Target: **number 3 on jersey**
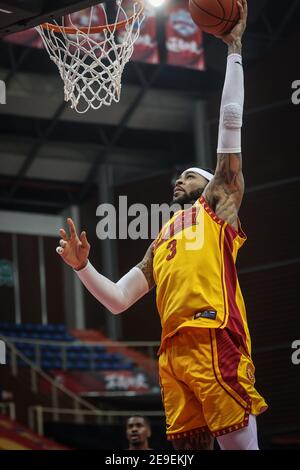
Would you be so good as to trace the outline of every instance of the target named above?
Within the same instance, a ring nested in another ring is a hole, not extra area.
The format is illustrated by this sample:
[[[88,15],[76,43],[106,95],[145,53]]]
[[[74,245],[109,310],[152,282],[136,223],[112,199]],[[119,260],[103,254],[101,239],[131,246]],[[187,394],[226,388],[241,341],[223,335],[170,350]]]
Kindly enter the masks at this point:
[[[178,240],[174,239],[170,241],[167,246],[167,250],[168,248],[170,251],[169,255],[166,258],[167,262],[168,261],[175,257],[176,253],[176,249],[177,241]]]

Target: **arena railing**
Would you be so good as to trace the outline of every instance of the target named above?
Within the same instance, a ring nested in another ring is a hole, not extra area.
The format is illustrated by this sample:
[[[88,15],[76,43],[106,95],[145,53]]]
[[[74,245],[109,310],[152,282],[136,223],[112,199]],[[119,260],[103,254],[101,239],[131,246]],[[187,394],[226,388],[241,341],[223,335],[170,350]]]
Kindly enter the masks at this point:
[[[132,348],[139,352],[143,352],[144,356],[151,360],[150,369],[153,368],[152,372],[155,373],[157,369],[157,352],[160,343],[157,341],[126,341],[128,342],[121,341],[115,342],[111,341],[103,342],[92,342],[74,341],[70,342],[45,340],[13,337],[5,337],[5,341],[7,340],[12,343],[22,343],[34,346],[35,352],[35,359],[30,361],[41,368],[41,346],[58,346],[61,350],[61,357],[62,365],[61,370],[66,371],[67,369],[67,348],[78,346],[87,348],[90,352],[89,360],[90,370],[94,369],[93,358],[93,346],[102,346],[106,349],[114,350],[119,353],[124,348]],[[129,359],[128,355],[124,354],[124,359]]]
[[[8,416],[11,420],[15,420],[16,418],[16,407],[14,402],[10,401],[11,402],[0,402],[0,414],[2,414]]]
[[[95,412],[83,410],[63,409],[56,409],[39,406],[31,406],[28,411],[29,416],[28,420],[30,428],[38,434],[44,436],[44,429],[45,415],[57,415],[62,416],[65,418],[69,416],[73,417],[75,422],[85,424],[88,418],[93,418],[93,424],[112,424],[117,423],[124,417],[137,415],[151,417],[164,417],[164,412],[160,410],[99,410]]]
[[[82,409],[87,410],[92,413],[97,412],[98,408],[66,388],[62,384],[58,383],[54,380],[46,373],[17,349],[11,341],[11,338],[1,337],[5,340],[7,355],[10,354],[10,360],[6,365],[2,365],[7,371],[10,376],[18,380],[17,384],[22,384],[22,390],[13,390],[18,414],[18,397],[22,393],[24,397],[24,406],[26,406],[26,399],[42,406],[51,406],[55,410],[66,407],[76,410]],[[18,366],[18,357],[24,364],[29,367]],[[57,416],[54,414],[53,418],[56,420]],[[28,392],[32,395],[27,396]]]
[[[157,349],[160,343],[155,341],[149,342],[134,341],[128,342],[90,342],[86,343],[81,341],[63,342],[13,337],[0,336],[6,342],[6,348],[10,353],[10,362],[4,367],[8,367],[11,375],[19,380],[22,385],[22,389],[26,389],[35,394],[36,398],[33,402],[35,406],[41,406],[45,408],[53,410],[53,420],[57,422],[59,414],[56,410],[62,409],[85,410],[97,413],[100,409],[83,398],[78,396],[70,390],[66,388],[55,380],[40,368],[40,348],[44,345],[54,345],[62,348],[62,356],[66,355],[66,348],[77,345],[90,347],[102,345],[109,350],[115,349],[119,351],[123,348],[140,348],[143,352],[143,357],[147,357],[150,371],[157,374]],[[97,393],[95,397],[92,392],[84,395],[89,398],[114,397],[135,396],[135,392],[129,391],[105,391]],[[36,349],[36,355],[37,361],[33,361],[26,356],[18,349],[14,345],[19,342],[33,344]],[[28,367],[23,367],[18,364],[18,357]],[[80,417],[77,412],[76,417],[77,421]],[[18,402],[16,399],[18,411]]]

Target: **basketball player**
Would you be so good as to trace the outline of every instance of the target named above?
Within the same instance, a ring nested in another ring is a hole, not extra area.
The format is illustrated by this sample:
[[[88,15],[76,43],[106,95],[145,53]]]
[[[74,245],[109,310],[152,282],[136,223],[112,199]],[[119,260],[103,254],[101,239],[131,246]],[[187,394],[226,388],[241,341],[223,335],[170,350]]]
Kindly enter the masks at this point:
[[[127,419],[126,424],[126,436],[129,443],[128,450],[152,450],[149,446],[149,439],[151,436],[151,428],[148,419],[143,416],[133,415]]]
[[[150,246],[143,260],[115,284],[97,272],[88,260],[90,246],[83,231],[78,239],[72,219],[68,219],[70,239],[62,228],[60,232],[62,239],[57,250],[66,263],[73,267],[81,280],[91,293],[114,314],[124,311],[156,285],[156,298],[162,326],[162,339],[159,354],[159,369],[162,395],[166,416],[168,439],[172,440],[175,449],[211,449],[213,444],[212,436],[216,436],[221,449],[246,450],[258,450],[256,423],[256,416],[266,410],[267,405],[254,387],[254,367],[251,357],[251,346],[244,303],[236,273],[235,263],[238,251],[247,239],[242,230],[238,215],[244,192],[244,181],[242,172],[241,135],[244,95],[241,40],[246,26],[247,10],[246,0],[241,0],[239,6],[241,19],[228,36],[222,38],[228,45],[227,69],[221,103],[217,157],[217,166],[214,175],[200,168],[190,168],[184,171],[176,182],[173,201],[183,204],[188,202],[194,204],[190,210],[178,211],[164,227],[157,238]],[[192,227],[198,231],[204,230],[203,243],[197,251],[187,249],[185,235]],[[184,219],[189,220],[188,227],[179,224]]]

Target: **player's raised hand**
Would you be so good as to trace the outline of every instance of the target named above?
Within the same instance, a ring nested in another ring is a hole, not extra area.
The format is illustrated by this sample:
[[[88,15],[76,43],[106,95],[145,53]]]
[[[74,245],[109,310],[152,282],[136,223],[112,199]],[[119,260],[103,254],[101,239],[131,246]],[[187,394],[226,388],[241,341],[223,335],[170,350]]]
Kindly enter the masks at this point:
[[[240,17],[239,21],[229,34],[219,37],[227,44],[229,44],[235,41],[241,40],[243,35],[246,28],[248,12],[248,9],[247,0],[238,0],[237,4],[240,12]]]
[[[81,269],[86,266],[90,249],[90,245],[87,240],[85,232],[81,232],[80,237],[78,237],[74,223],[72,219],[68,217],[67,221],[69,228],[70,233],[69,237],[64,229],[59,229],[60,236],[62,237],[56,250],[63,260],[74,269],[77,270]]]

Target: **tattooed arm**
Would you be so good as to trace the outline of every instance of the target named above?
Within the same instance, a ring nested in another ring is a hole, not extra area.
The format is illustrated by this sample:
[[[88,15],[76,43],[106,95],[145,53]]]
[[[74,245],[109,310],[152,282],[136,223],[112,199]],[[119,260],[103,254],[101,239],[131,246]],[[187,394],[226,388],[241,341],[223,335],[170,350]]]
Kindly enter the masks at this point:
[[[135,266],[140,269],[143,273],[147,281],[149,288],[149,290],[153,288],[155,284],[155,282],[153,276],[153,243],[152,243],[147,250],[145,255],[142,261]]]
[[[214,178],[207,187],[204,196],[210,206],[218,216],[223,220],[234,226],[237,231],[238,227],[238,213],[242,200],[244,192],[244,180],[242,170],[242,158],[241,154],[218,154],[218,160]]]

